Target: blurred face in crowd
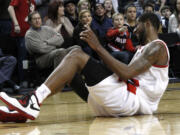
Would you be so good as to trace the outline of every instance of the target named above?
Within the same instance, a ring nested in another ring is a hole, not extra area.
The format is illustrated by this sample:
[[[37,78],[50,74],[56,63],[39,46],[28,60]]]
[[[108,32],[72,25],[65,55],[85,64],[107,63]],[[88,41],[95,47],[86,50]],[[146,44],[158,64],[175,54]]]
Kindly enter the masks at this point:
[[[180,0],[177,0],[176,6],[178,11],[180,12]]]
[[[32,27],[36,29],[40,28],[42,24],[42,20],[40,15],[41,14],[37,13],[33,15],[32,14],[31,25]]]
[[[65,6],[61,5],[58,7],[58,11],[56,12],[58,12],[58,16],[64,16],[64,7]]]
[[[88,10],[89,8],[89,3],[85,1],[83,2],[82,2],[79,8],[81,9],[79,10],[86,10],[84,9]]]
[[[124,16],[121,14],[117,14],[119,15],[114,16],[113,21],[114,27],[117,28],[121,28],[124,24]]]
[[[165,10],[167,9],[165,9],[161,11],[161,16],[165,17],[166,10],[165,12]]]
[[[101,5],[103,4],[97,4],[96,6],[95,13],[97,16],[102,17],[105,15],[105,10],[103,6]]]
[[[127,20],[134,21],[136,21],[136,8],[134,7],[129,7],[126,12],[126,14]]]
[[[150,6],[146,6],[144,10],[144,13],[153,13],[154,12],[152,7]]]
[[[165,17],[165,18],[169,18],[171,15],[172,14],[170,10],[168,9],[164,9],[163,11],[162,9],[161,15]]]
[[[134,29],[134,33],[135,33],[139,41],[142,45],[145,43],[146,39],[147,36],[145,35],[147,35],[146,32],[145,24],[142,22],[138,22],[136,28]]]
[[[90,13],[90,12],[87,11],[85,12],[81,15],[81,19],[80,20],[83,25],[87,24],[90,25],[92,21],[92,17]]]
[[[76,7],[74,3],[68,3],[65,8],[67,13],[71,14],[69,15],[74,15],[75,13]]]
[[[110,0],[105,0],[104,2],[105,10],[107,11],[111,11],[113,8],[112,1]]]

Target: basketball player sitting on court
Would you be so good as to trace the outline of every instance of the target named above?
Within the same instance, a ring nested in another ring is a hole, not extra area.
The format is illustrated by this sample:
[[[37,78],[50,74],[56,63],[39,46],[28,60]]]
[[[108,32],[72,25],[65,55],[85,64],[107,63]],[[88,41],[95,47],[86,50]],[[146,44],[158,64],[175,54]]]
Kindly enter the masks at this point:
[[[33,92],[20,99],[12,98],[2,91],[0,94],[0,99],[10,107],[16,110],[20,115],[32,120],[36,119],[39,115],[40,111],[40,106],[49,95],[61,90],[65,85],[70,83],[74,75],[78,72],[84,75],[86,84],[89,92],[88,99],[88,103],[97,116],[129,116],[139,114],[152,114],[157,111],[159,102],[168,84],[168,73],[169,53],[166,44],[162,41],[158,39],[157,31],[158,31],[160,23],[156,15],[152,13],[145,13],[140,18],[135,32],[141,41],[142,41],[146,44],[138,49],[131,61],[129,65],[127,65],[115,59],[104,49],[91,29],[87,27],[85,31],[81,32],[81,39],[87,42],[91,48],[95,50],[105,63],[103,64],[95,60],[79,49],[74,49],[69,53],[41,86]]]

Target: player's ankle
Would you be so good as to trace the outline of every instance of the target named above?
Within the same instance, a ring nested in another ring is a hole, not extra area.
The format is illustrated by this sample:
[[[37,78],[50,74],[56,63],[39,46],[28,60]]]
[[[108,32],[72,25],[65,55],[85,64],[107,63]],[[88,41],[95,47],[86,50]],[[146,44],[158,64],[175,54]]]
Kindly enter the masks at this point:
[[[38,88],[35,92],[39,102],[39,104],[43,104],[42,103],[47,97],[47,96],[51,94],[51,90],[44,84],[43,84],[39,87]]]

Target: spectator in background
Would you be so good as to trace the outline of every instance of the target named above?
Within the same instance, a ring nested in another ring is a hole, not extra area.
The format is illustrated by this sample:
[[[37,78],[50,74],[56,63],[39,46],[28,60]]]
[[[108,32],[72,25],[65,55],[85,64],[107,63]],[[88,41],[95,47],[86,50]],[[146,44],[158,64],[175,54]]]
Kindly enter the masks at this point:
[[[166,6],[162,7],[160,12],[162,17],[166,17],[165,16],[168,18],[171,16],[172,12],[169,6],[165,5]]]
[[[135,6],[137,10],[137,16],[138,18],[141,14],[142,16],[143,11],[143,7],[145,2],[145,0],[138,0],[132,4],[136,5]]]
[[[144,6],[143,9],[144,9],[144,13],[155,13],[159,19],[160,23],[161,21],[161,16],[158,10],[158,12],[155,12],[154,6],[155,8],[155,2],[152,0],[149,1],[147,1]],[[162,25],[160,25],[160,29],[159,29],[158,33],[162,33]]]
[[[81,10],[79,13],[79,22],[77,26],[75,28],[73,34],[73,38],[74,44],[76,44],[80,46],[81,46],[82,50],[91,56],[97,59],[99,59],[97,55],[89,46],[84,40],[80,39],[80,33],[85,30],[85,27],[88,26],[91,28],[92,28],[92,16],[90,11],[88,10]],[[97,32],[92,29],[94,31],[95,35],[96,33]]]
[[[153,4],[148,2],[149,3],[146,3],[143,7],[144,13],[154,13],[154,8]]]
[[[116,58],[122,62],[126,64],[128,64],[132,58],[136,49],[135,48],[133,45],[131,40],[129,36],[130,36],[129,32],[128,31],[127,26],[124,26],[124,18],[123,14],[119,13],[115,13],[112,18],[113,18],[113,23],[114,27],[109,29],[106,35],[109,42],[108,45],[111,48],[112,52],[111,54]]]
[[[78,22],[78,16],[76,8],[76,2],[75,4],[74,0],[65,0],[64,3],[65,11],[65,15],[71,22],[74,27],[77,26]]]
[[[180,0],[176,0],[174,7],[175,10],[173,14],[170,16],[169,21],[168,29],[168,33],[176,33],[174,32],[178,33],[179,37],[180,35]]]
[[[96,5],[94,7],[94,14],[92,22],[92,29],[93,29],[97,32],[97,36],[101,39],[102,43],[102,45],[106,46],[106,34],[108,29],[112,27],[113,27],[112,20],[113,19],[108,18],[105,14],[105,9],[103,4],[101,3],[96,3]]]
[[[112,4],[112,0],[104,0],[104,5],[106,12],[106,16],[110,18],[112,18],[112,17],[115,12],[114,8]]]
[[[67,50],[69,53],[70,49],[62,49],[61,47],[64,41],[62,36],[52,28],[47,26],[42,26],[42,21],[39,13],[38,12],[34,12],[29,15],[29,22],[31,26],[31,28],[26,32],[25,39],[26,43],[26,47],[29,53],[35,57],[36,63],[38,66],[38,67],[43,69],[44,68],[54,67],[54,68],[59,64]]]
[[[86,10],[91,10],[91,5],[89,1],[87,0],[79,0],[78,5],[77,3],[78,14],[81,10],[88,9]]]
[[[130,37],[132,41],[134,46],[140,45],[139,44],[139,42],[135,34],[134,35],[134,30],[137,24],[137,19],[136,21],[137,16],[137,12],[136,7],[134,4],[128,4],[125,9],[126,22],[125,23],[128,27],[128,32],[130,33]]]
[[[44,22],[47,18],[48,8],[48,5],[51,0],[35,0],[36,5],[36,9],[40,14]]]
[[[166,3],[166,0],[155,0],[154,3],[154,8],[155,12],[159,12],[160,14],[160,12],[163,6],[164,7]]]
[[[18,56],[17,60],[18,64],[18,73],[20,84],[23,85],[24,83],[24,77],[23,64],[22,64],[24,59],[25,61],[27,54],[27,52],[25,46],[25,41],[24,37],[26,32],[29,28],[28,19],[28,14],[34,11],[35,9],[35,4],[34,0],[26,0],[28,1],[20,0],[11,0],[10,4],[8,8],[9,13],[13,23],[12,30],[12,34],[11,34],[16,40],[17,44]]]
[[[55,1],[49,4],[48,11],[48,18],[49,18],[45,23],[45,25],[49,26],[55,29],[55,31],[60,33],[63,37],[64,38],[64,42],[62,46],[63,48],[67,48],[73,45],[73,42],[72,37],[74,28],[70,21],[67,17],[64,16],[65,12],[64,14],[64,8],[63,1],[59,0],[60,1]]]
[[[11,56],[5,56],[2,51],[0,47],[0,91],[2,91],[5,84],[6,85],[7,85],[11,87],[12,89],[13,87],[13,92],[16,93],[20,90],[20,88],[16,83],[11,80],[11,76],[15,68],[17,62],[15,57]]]
[[[137,21],[136,22],[137,14],[137,10],[134,4],[130,4],[126,6],[125,12],[126,20],[126,24],[130,26],[129,27],[133,28],[132,29],[132,33],[135,27],[136,27]]]
[[[10,35],[12,30],[12,25],[10,17],[7,9],[11,0],[0,0],[0,38],[1,48],[5,54],[6,53],[11,54],[11,55],[16,56],[16,47],[11,45],[13,44],[10,42],[13,42],[13,40]]]
[[[162,31],[164,33],[168,33],[168,27],[169,19],[172,13],[170,7],[168,6],[164,6],[163,8],[162,6],[160,13],[161,11],[161,17]]]
[[[85,9],[83,11],[82,9],[79,13],[79,22],[77,26],[75,28],[73,34],[73,38],[74,44],[76,44],[80,46],[81,46],[82,50],[91,56],[93,56],[93,52],[92,50],[86,42],[80,39],[80,33],[85,30],[85,26],[88,25],[90,28],[91,26],[92,19],[91,12],[89,10]]]
[[[118,12],[118,0],[108,0],[111,1],[113,9],[114,9],[114,12]],[[106,0],[96,0],[97,3],[105,3]]]

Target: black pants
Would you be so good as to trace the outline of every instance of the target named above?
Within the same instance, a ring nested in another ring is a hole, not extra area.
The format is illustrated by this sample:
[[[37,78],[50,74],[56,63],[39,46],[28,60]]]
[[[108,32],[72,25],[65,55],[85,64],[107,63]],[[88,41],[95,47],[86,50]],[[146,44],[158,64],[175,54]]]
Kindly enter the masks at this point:
[[[72,87],[76,94],[80,96],[83,100],[87,102],[88,95],[89,93],[87,87],[86,88],[85,83],[89,86],[93,86],[100,82],[104,79],[111,75],[112,75],[113,72],[106,67],[103,63],[92,58],[90,58],[84,68],[81,73],[81,76],[80,74],[76,74],[71,82],[70,86]]]

